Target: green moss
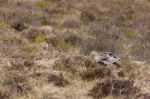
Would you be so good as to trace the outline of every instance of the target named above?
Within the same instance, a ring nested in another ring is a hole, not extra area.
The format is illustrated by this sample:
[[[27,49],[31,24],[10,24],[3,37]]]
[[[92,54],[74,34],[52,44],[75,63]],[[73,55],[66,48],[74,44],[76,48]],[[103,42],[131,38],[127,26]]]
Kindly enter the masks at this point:
[[[66,50],[72,47],[71,46],[69,43],[62,41],[60,41],[56,44],[56,48]]]
[[[124,37],[129,38],[127,39],[132,39],[136,37],[137,33],[131,30],[128,30],[123,33]]]
[[[125,15],[121,16],[121,19],[124,21],[126,21],[134,19],[136,17],[132,14],[127,14],[129,15]]]
[[[35,43],[40,43],[44,41],[46,36],[43,34],[39,34],[41,35],[38,35],[32,38],[32,42]]]
[[[50,2],[48,1],[38,1],[40,2],[36,2],[35,5],[39,7],[43,7],[41,8],[46,7],[50,6]]]

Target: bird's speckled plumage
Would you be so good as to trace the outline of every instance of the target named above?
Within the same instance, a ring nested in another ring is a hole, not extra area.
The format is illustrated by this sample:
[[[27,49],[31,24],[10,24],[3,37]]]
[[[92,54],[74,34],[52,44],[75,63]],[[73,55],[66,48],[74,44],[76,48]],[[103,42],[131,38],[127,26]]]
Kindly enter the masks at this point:
[[[93,51],[89,54],[93,56],[94,56],[95,61],[98,63],[100,63],[106,65],[110,64],[114,64],[119,66],[120,65],[116,62],[118,62],[120,58],[115,55],[111,52],[103,52],[99,53],[95,51]]]

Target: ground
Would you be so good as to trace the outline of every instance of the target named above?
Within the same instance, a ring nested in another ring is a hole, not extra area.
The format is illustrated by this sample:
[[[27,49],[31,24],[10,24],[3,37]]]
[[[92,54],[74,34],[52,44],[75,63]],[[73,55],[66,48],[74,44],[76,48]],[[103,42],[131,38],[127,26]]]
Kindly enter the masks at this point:
[[[0,99],[142,99],[149,99],[150,93],[150,51],[150,23],[149,19],[150,15],[150,0],[0,0],[0,66]],[[120,58],[119,64],[121,64],[121,68],[118,68],[114,65],[105,66],[95,63],[94,59],[90,55],[91,50],[101,52],[108,51],[117,54]]]

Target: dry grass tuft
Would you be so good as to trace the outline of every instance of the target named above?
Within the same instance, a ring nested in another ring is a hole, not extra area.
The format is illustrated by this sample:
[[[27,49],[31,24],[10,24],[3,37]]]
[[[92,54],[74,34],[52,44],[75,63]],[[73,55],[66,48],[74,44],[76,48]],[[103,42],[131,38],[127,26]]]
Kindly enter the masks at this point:
[[[135,92],[136,94],[139,90],[139,89],[133,86],[133,82],[129,80],[125,80],[111,79],[106,79],[102,81],[101,81],[94,86],[92,90],[91,89],[89,95],[91,95],[96,99],[100,99],[98,98],[104,97],[109,95],[120,96],[124,95],[128,98],[129,98],[135,95]]]
[[[67,18],[63,20],[62,25],[64,28],[80,28],[81,27],[81,23],[80,20],[78,20],[74,18]]]
[[[74,74],[80,75],[79,74],[81,70],[81,73],[83,69],[84,70],[86,68],[91,67],[91,68],[96,66],[96,64],[92,61],[85,57],[81,56],[71,56],[73,57],[68,57],[64,58],[61,60],[57,62],[56,63],[53,67],[53,68],[57,70],[61,70],[73,73]]]
[[[9,91],[8,94],[11,93],[9,94],[15,95],[16,94],[20,95],[27,94],[27,93],[32,91],[32,86],[30,86],[30,84],[28,82],[28,78],[27,77],[20,74],[21,75],[12,73],[8,75],[7,73],[5,76],[5,77],[2,82],[3,88],[7,88],[7,91]]]
[[[68,83],[69,85],[69,81],[65,79],[63,75],[61,74],[59,75],[48,75],[48,82],[54,82],[55,85],[61,87],[63,87],[67,85]]]
[[[82,79],[87,80],[92,80],[97,78],[101,78],[110,77],[112,76],[112,73],[110,69],[103,67],[97,67],[95,68],[88,68],[84,71],[81,71],[80,75]]]

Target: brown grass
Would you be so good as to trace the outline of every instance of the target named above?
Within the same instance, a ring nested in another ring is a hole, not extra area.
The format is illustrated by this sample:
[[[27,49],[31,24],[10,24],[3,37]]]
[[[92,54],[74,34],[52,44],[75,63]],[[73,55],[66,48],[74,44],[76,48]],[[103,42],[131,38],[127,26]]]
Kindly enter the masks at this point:
[[[105,99],[121,99],[126,97],[129,98],[135,95],[132,91],[136,88],[142,90],[150,90],[149,80],[150,44],[149,25],[150,9],[149,0],[1,0],[0,9],[0,99],[92,99],[96,98],[98,99],[102,97]],[[120,63],[122,67],[119,69],[112,65],[105,66],[97,64],[89,54],[91,50],[102,51],[109,51],[118,54],[121,59]],[[93,97],[88,95],[90,89]],[[110,89],[114,86],[114,90]],[[102,83],[102,79],[105,79]]]

